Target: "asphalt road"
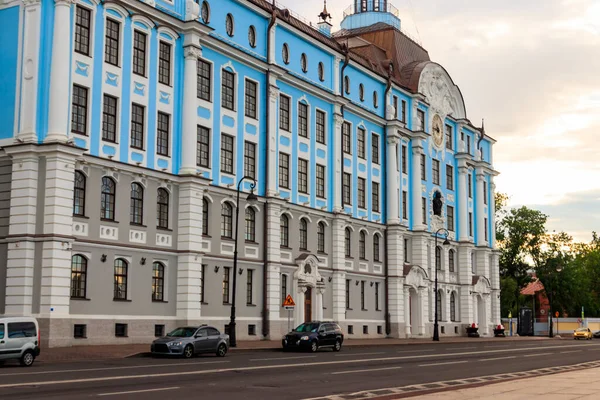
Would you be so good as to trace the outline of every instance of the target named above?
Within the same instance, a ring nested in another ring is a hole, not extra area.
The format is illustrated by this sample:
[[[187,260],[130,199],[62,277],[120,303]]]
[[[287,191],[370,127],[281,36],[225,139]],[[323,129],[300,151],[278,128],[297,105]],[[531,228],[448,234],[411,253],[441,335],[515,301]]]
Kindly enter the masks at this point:
[[[93,398],[116,399],[170,399],[193,398],[228,399],[302,399],[367,390],[531,370],[546,367],[567,365],[600,360],[600,341],[553,340],[549,341],[488,342],[483,341],[455,344],[425,344],[359,347],[344,347],[340,353],[324,350],[317,353],[285,353],[281,351],[245,351],[231,352],[224,358],[202,356],[189,360],[165,358],[135,358],[105,361],[45,364],[40,362],[28,369],[9,364],[0,367],[0,399],[82,399]]]

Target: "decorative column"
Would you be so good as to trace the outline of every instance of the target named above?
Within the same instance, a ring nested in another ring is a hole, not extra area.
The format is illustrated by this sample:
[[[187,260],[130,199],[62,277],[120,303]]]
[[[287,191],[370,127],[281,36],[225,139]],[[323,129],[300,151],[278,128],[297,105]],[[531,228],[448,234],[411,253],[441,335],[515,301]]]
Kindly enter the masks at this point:
[[[420,139],[413,139],[412,152],[412,182],[413,186],[411,195],[412,199],[412,224],[413,230],[421,230],[426,228],[422,221],[421,207],[422,189],[422,185],[420,163],[421,155],[423,154],[423,150]]]
[[[423,336],[426,334],[425,323],[427,316],[429,308],[429,304],[427,292],[428,292],[428,287],[419,287],[418,291],[419,295],[419,306],[420,314],[418,332],[419,336]]]
[[[202,271],[202,203],[205,187],[198,178],[189,176],[182,179],[179,188],[179,212],[177,218],[178,227],[177,248],[178,252],[177,267],[177,317],[183,323],[189,323],[186,321],[198,321],[201,317],[200,294]]]
[[[299,286],[297,289],[297,293],[298,293],[296,302],[295,313],[296,321],[294,325],[297,326],[305,322],[305,312],[304,308],[305,302],[305,296],[307,288],[304,286]]]
[[[70,73],[71,67],[70,62],[71,44],[70,40],[71,22],[71,6],[74,0],[55,0],[51,67],[50,84],[50,88],[48,132],[44,142],[66,142],[68,138],[70,95]]]
[[[489,244],[492,249],[496,249],[496,218],[495,209],[496,211],[495,192],[496,186],[493,180],[493,175],[490,179],[489,189],[490,193],[490,203],[489,207],[491,219],[491,231],[489,234],[490,241]]]
[[[399,213],[399,183],[400,179],[397,164],[397,147],[400,139],[392,133],[393,129],[388,127],[386,145],[386,176],[387,212],[387,224],[400,224]]]
[[[267,263],[267,279],[266,283],[267,287],[267,309],[269,324],[269,338],[272,340],[279,338],[287,332],[283,332],[287,329],[287,322],[274,323],[280,319],[282,303],[281,292],[280,239],[280,200],[269,198],[265,204],[265,208],[264,212],[268,215],[265,228],[267,233],[267,251],[265,255]],[[292,273],[288,276],[290,288],[289,293],[295,293],[293,287],[295,280]],[[299,300],[295,299],[297,306],[296,308],[300,307]]]
[[[268,139],[269,143],[268,162],[269,167],[267,173],[267,197],[276,197],[278,181],[277,183],[278,159],[277,149],[278,127],[278,102],[280,95],[280,91],[276,84],[276,80],[271,74],[271,80],[268,84],[270,85],[268,104],[269,110],[269,118],[268,122],[269,126],[269,135]]]
[[[336,95],[340,95],[340,77],[339,66],[341,62],[341,58],[336,56],[334,59],[333,70],[332,68],[333,78],[333,86],[334,94]]]
[[[315,316],[317,317],[314,319],[319,321],[323,320],[323,298],[324,288],[316,288],[315,292],[316,296],[315,301]]]
[[[344,120],[341,114],[336,113],[334,117],[335,126],[334,137],[334,145],[332,150],[334,153],[334,201],[333,212],[342,212],[343,209],[342,204],[342,181],[343,161],[341,151],[342,153],[342,127]]]
[[[405,321],[405,334],[406,338],[411,336],[411,317],[412,307],[410,299],[410,288],[406,286],[404,288],[403,286],[404,302],[404,307],[405,315],[404,313]]]
[[[27,142],[32,142],[37,140],[36,127],[35,128],[37,105],[38,81],[39,52],[41,17],[41,0],[26,0],[24,3],[24,13],[23,64],[21,80],[21,102],[20,129],[17,137],[20,141]]]
[[[459,222],[459,241],[464,242],[469,241],[468,222],[468,206],[467,208],[468,201],[467,184],[468,168],[463,160],[460,160],[459,162],[458,173],[459,171],[458,182],[459,190],[458,194],[459,216],[458,214]]]
[[[197,45],[187,45],[184,49],[184,58],[185,56],[184,69],[183,98],[184,98],[182,113],[182,157],[180,175],[195,175],[197,171],[197,147],[194,145],[197,141],[197,70],[198,60],[202,55],[202,49]],[[187,34],[184,42],[193,42],[193,38],[199,38],[197,35]],[[194,42],[198,43],[199,39]]]
[[[484,185],[485,175],[482,169],[478,168],[476,170],[476,212],[477,234],[477,241],[476,239],[477,246],[486,246],[485,233],[485,229],[488,229],[485,225],[485,218],[484,191]]]

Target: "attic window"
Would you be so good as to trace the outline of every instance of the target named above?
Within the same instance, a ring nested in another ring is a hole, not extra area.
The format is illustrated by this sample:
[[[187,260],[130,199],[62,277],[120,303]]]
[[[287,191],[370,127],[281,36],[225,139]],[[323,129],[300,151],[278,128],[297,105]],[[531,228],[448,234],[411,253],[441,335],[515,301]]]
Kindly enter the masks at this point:
[[[201,10],[201,17],[204,24],[208,24],[210,20],[210,10],[209,5],[207,1],[203,1],[202,3]]]
[[[364,101],[364,88],[363,84],[360,84],[359,87],[359,97],[360,101]]]
[[[283,44],[282,53],[282,57],[283,61],[285,64],[289,64],[289,48],[286,42]]]
[[[232,37],[234,34],[234,20],[232,14],[227,14],[226,19],[226,32],[228,36]]]
[[[373,104],[375,108],[378,108],[378,95],[376,91],[374,91],[373,94]]]
[[[324,66],[322,62],[319,62],[318,67],[318,73],[319,79],[322,83],[325,79],[324,74]]]
[[[301,58],[301,67],[303,72],[306,73],[308,69],[307,62],[307,57],[305,53],[302,53]]]
[[[349,95],[350,93],[350,78],[347,76],[345,76],[344,79],[345,93]]]

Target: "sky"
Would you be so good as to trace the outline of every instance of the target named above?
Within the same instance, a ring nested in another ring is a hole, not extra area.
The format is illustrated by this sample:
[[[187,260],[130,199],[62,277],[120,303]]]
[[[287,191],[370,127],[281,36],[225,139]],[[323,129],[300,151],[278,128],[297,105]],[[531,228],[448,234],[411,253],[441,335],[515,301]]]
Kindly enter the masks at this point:
[[[566,231],[578,241],[590,242],[592,231],[600,231],[600,105],[600,0],[389,0],[399,11],[403,31],[418,39],[434,61],[446,68],[464,96],[468,118],[477,126],[484,117],[486,134],[497,140],[494,150],[494,167],[501,173],[495,180],[498,191],[509,194],[509,207],[527,206],[541,211],[549,216],[547,226],[549,231]],[[314,23],[323,6],[323,0],[277,0],[281,4]],[[333,18],[331,22],[337,31],[344,11],[353,0],[327,0],[327,7]]]

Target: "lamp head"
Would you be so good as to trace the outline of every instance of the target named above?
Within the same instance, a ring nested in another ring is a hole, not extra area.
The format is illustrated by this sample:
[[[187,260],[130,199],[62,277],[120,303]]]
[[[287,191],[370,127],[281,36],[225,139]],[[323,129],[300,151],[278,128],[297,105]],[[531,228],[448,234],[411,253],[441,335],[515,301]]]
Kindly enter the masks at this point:
[[[252,205],[256,204],[258,202],[258,198],[254,193],[254,189],[253,187],[251,191],[249,194],[246,199],[249,204]]]
[[[448,239],[447,240],[447,236],[443,243],[444,246],[446,246],[450,245],[450,243]]]

